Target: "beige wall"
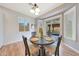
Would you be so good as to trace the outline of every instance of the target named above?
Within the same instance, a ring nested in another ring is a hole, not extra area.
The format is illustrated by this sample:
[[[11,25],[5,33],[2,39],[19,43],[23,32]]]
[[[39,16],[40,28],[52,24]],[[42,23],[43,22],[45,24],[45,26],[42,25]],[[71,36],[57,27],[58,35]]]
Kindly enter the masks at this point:
[[[3,37],[4,33],[4,28],[3,30],[4,26],[3,22],[4,22],[3,18],[3,14],[1,12],[0,14],[0,48],[3,44],[4,36]]]
[[[0,6],[0,15],[2,13],[4,17],[3,20],[4,20],[3,25],[4,23],[4,29],[3,27],[4,31],[4,36],[3,34],[4,38],[4,45],[15,42],[22,40],[22,35],[24,35],[28,37],[28,39],[31,35],[31,32],[30,31],[26,32],[22,33],[24,32],[20,33],[22,32],[19,32],[18,17],[22,17],[27,19],[28,21],[29,19],[30,24],[33,23],[34,23],[34,19],[30,17],[28,17],[24,15],[14,11],[8,9]]]

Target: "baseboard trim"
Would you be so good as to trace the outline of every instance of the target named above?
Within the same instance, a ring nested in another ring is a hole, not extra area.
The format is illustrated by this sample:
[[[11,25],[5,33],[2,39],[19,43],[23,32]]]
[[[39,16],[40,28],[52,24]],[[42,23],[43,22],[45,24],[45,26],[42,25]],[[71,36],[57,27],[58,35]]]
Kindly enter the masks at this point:
[[[23,41],[24,40],[19,40],[15,41],[8,42],[5,44],[2,45],[4,46],[12,44]]]
[[[64,45],[71,49],[77,53],[79,54],[79,51],[78,50],[73,48],[67,44],[65,42]]]

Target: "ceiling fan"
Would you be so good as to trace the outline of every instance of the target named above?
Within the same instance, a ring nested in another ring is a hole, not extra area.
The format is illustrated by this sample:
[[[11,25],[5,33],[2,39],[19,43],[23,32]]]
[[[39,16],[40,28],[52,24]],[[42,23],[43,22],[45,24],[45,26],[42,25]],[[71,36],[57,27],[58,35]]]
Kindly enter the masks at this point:
[[[35,3],[29,3],[29,5],[33,6],[37,6],[37,4]]]
[[[35,3],[30,3],[28,4],[32,6],[32,7],[30,11],[32,13],[36,15],[38,15],[40,11],[40,10],[37,4]]]

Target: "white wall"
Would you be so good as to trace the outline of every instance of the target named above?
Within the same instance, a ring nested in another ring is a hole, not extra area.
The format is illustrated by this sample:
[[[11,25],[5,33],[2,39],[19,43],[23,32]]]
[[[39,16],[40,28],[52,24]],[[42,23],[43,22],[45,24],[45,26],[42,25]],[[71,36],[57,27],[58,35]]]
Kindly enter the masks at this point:
[[[23,32],[25,33],[21,32],[23,33],[19,32],[19,31],[18,17],[23,17],[27,19],[28,21],[29,19],[30,24],[33,23],[34,23],[34,22],[33,18],[28,17],[24,15],[17,12],[15,12],[6,8],[2,7],[0,7],[0,14],[1,12],[4,16],[4,22],[0,24],[4,24],[5,29],[4,27],[3,30],[4,28],[4,35],[2,36],[5,36],[4,39],[5,37],[4,41],[4,45],[9,44],[15,42],[23,40],[22,39],[22,35],[24,35],[28,37],[28,39],[31,35],[30,31],[26,32],[27,33]],[[0,25],[0,27],[1,27],[1,26]],[[1,34],[2,34],[2,33],[1,32]]]
[[[66,11],[73,7],[74,6],[78,7],[76,9],[76,21],[77,19],[75,26],[76,24],[76,28],[73,29],[74,31],[76,29],[76,37],[75,41],[68,39],[64,39],[64,43],[73,48],[74,49],[78,50],[79,52],[79,46],[78,48],[79,44],[79,3],[74,4],[76,3],[67,3],[63,5],[62,4],[62,9],[60,6],[59,9],[55,9],[55,11],[53,11],[43,16],[39,16],[41,17],[41,19],[46,17],[47,15],[47,17],[52,16],[59,15],[57,14],[59,13],[55,14],[52,12],[57,12],[58,11],[61,16],[62,14],[62,22],[61,20],[62,24],[61,23],[62,27],[62,31],[61,34],[62,32],[64,36],[64,29],[63,31],[64,25],[64,18],[63,20],[64,16],[65,15],[63,15],[65,11]],[[61,11],[61,12],[60,13],[60,11]],[[45,19],[44,18],[44,20],[45,20]],[[73,23],[73,25],[74,25],[74,24]]]
[[[3,16],[2,12],[1,14],[0,12],[0,48],[3,44],[4,36],[4,27],[3,20],[4,22]]]

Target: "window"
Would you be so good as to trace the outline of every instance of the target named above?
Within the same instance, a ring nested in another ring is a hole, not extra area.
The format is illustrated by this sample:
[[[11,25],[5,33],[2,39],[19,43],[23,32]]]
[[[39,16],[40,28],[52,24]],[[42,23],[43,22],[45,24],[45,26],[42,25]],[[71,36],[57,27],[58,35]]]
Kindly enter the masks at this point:
[[[24,32],[29,31],[29,21],[23,18],[19,18],[18,20],[19,24],[19,32]]]
[[[64,13],[64,38],[74,40],[76,40],[76,8],[74,7],[70,9]]]

